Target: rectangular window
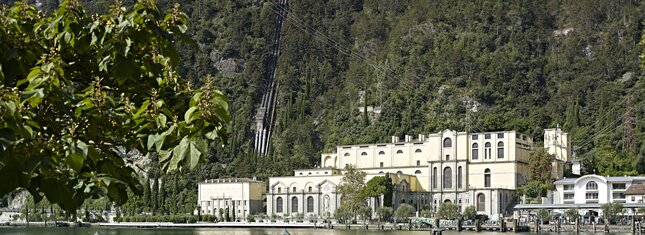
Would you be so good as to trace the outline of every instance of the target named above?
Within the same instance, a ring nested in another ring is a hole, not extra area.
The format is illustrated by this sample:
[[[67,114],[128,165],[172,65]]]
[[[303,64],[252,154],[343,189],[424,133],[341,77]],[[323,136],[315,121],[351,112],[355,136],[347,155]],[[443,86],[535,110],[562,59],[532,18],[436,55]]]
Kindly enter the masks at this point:
[[[569,200],[574,199],[574,194],[564,194],[564,198],[565,200]]]
[[[497,154],[497,158],[504,158],[504,148],[498,148]]]
[[[291,192],[296,192],[296,187],[291,188],[294,190]]]
[[[634,202],[635,200],[635,196],[631,196],[631,201]]]
[[[567,191],[574,190],[574,185],[566,184],[568,185],[563,185],[563,190]]]
[[[485,134],[485,139],[491,139],[491,134]]]
[[[417,160],[416,162],[416,166],[420,166],[420,160]]]
[[[472,137],[472,140],[478,140],[478,135],[474,135],[476,134],[472,135],[471,139]]]
[[[586,199],[589,200],[597,200],[598,198],[598,193],[586,193]]]
[[[446,155],[445,158],[446,161],[450,160],[450,155]]]
[[[613,199],[625,199],[625,197],[624,193],[613,193]]]
[[[498,139],[504,138],[504,133],[498,133],[497,136]]]
[[[616,183],[612,184],[613,189],[626,189],[626,184],[624,183]]]
[[[384,163],[382,162],[380,162],[380,167],[383,168],[384,167]]]

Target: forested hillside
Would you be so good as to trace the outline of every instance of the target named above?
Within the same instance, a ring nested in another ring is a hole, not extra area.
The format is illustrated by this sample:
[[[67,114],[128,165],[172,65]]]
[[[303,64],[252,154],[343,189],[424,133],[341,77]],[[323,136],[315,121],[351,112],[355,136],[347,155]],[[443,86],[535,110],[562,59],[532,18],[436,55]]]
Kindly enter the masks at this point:
[[[256,176],[263,180],[270,176],[292,174],[293,168],[314,167],[322,152],[333,151],[338,144],[388,142],[390,135],[427,134],[447,129],[472,132],[502,130],[515,130],[531,135],[540,147],[544,128],[552,128],[559,124],[564,130],[572,134],[577,156],[586,162],[586,171],[606,175],[645,174],[645,85],[643,81],[642,42],[645,2],[637,0],[593,1],[556,0],[540,1],[523,1],[305,0],[290,1],[282,35],[281,53],[277,69],[279,87],[275,123],[268,157],[258,157],[253,152],[253,116],[260,102],[268,61],[274,37],[274,21],[280,6],[273,0],[205,0],[201,1],[181,1],[181,7],[189,16],[189,32],[199,47],[181,47],[182,59],[181,74],[198,85],[204,76],[212,74],[217,85],[229,96],[232,119],[229,142],[225,147],[213,146],[209,162],[188,176],[164,176],[153,170],[147,175],[152,179],[162,178],[175,187],[165,187],[163,194],[174,199],[167,206],[179,200],[191,206],[195,200],[188,191],[196,190],[195,183],[207,178]],[[106,12],[112,0],[83,1],[88,12]],[[157,0],[159,6],[167,10],[175,1]],[[58,4],[42,0],[42,7],[47,12]],[[370,112],[371,107],[380,107],[380,113]]]
[[[539,147],[544,128],[552,128],[560,124],[564,130],[573,134],[573,143],[580,158],[589,159],[587,171],[603,174],[636,174],[636,159],[645,165],[644,134],[645,130],[643,84],[639,61],[644,3],[639,1],[544,1],[491,1],[479,2],[457,1],[294,1],[289,4],[290,11],[283,35],[283,52],[279,63],[280,95],[276,137],[273,141],[273,159],[291,158],[315,160],[321,151],[333,151],[337,144],[368,143],[388,141],[390,135],[429,133],[450,129],[475,131],[516,130],[533,136]],[[366,105],[382,107],[378,118],[359,112],[365,106],[359,102],[359,91],[365,91]],[[623,147],[627,117],[632,119],[631,145]],[[626,115],[627,106],[633,111]]]

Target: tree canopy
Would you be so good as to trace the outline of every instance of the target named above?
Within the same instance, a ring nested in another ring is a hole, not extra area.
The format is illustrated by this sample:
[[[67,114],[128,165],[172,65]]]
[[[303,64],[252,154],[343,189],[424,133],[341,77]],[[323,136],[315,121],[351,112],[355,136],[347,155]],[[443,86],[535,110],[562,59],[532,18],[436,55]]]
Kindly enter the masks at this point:
[[[26,188],[38,202],[43,197],[69,211],[74,211],[87,198],[106,197],[120,205],[128,199],[128,189],[141,195],[142,186],[126,156],[130,154],[157,154],[165,172],[192,169],[207,156],[210,142],[217,139],[226,140],[226,127],[230,120],[227,96],[217,90],[211,78],[206,78],[202,86],[196,87],[178,75],[177,68],[180,58],[176,47],[179,42],[195,45],[186,35],[187,16],[176,6],[163,13],[150,1],[142,0],[130,6],[113,5],[108,14],[89,16],[77,0],[69,0],[62,3],[59,8],[47,15],[37,10],[36,6],[18,2],[9,8],[3,8],[0,18],[0,104],[0,179],[10,179],[0,185],[0,196],[19,188]]]
[[[401,203],[394,213],[394,216],[400,220],[401,219],[407,220],[410,217],[414,215],[415,211],[414,207],[413,207],[410,205],[405,203]]]
[[[366,197],[363,192],[365,185],[365,179],[366,173],[362,171],[357,170],[351,165],[347,165],[344,169],[344,174],[339,185],[337,187],[337,191],[341,196],[341,207],[346,208],[352,215],[356,215],[358,210],[365,205],[365,201]]]
[[[437,213],[436,212],[437,217],[445,219],[456,219],[460,217],[461,215],[458,206],[450,202],[440,203]]]

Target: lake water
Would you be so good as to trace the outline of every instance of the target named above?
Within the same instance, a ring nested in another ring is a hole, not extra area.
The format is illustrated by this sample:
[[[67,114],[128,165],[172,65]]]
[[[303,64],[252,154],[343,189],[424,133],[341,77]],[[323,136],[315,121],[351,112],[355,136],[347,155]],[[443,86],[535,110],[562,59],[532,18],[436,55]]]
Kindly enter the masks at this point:
[[[137,235],[215,235],[278,235],[283,229],[273,228],[160,228],[151,229],[115,228],[103,228],[99,227],[87,228],[42,228],[32,227],[28,228],[6,227],[0,227],[0,234],[9,235],[93,235],[97,232],[102,235],[128,235],[132,234]],[[401,234],[410,235],[429,235],[430,231],[403,231],[391,230],[381,231],[371,230],[367,231],[363,230],[337,230],[315,229],[288,229],[291,235],[353,235],[366,234],[389,235]],[[444,235],[491,235],[506,234],[511,235],[515,233],[480,232],[479,233],[468,231],[462,232],[450,231],[443,231]],[[559,235],[574,235],[574,233],[559,233]],[[580,233],[580,235],[590,235],[594,233]],[[546,235],[551,234],[555,235],[555,233],[539,233]],[[618,233],[608,233],[612,235]],[[526,235],[529,233],[522,233]]]

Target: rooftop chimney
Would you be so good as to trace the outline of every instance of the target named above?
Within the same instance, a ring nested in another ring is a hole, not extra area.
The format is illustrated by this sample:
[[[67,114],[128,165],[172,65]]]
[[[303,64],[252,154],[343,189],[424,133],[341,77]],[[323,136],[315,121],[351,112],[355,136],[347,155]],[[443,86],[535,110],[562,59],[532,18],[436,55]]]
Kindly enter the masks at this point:
[[[392,143],[398,143],[399,141],[399,137],[397,136],[392,136]]]

